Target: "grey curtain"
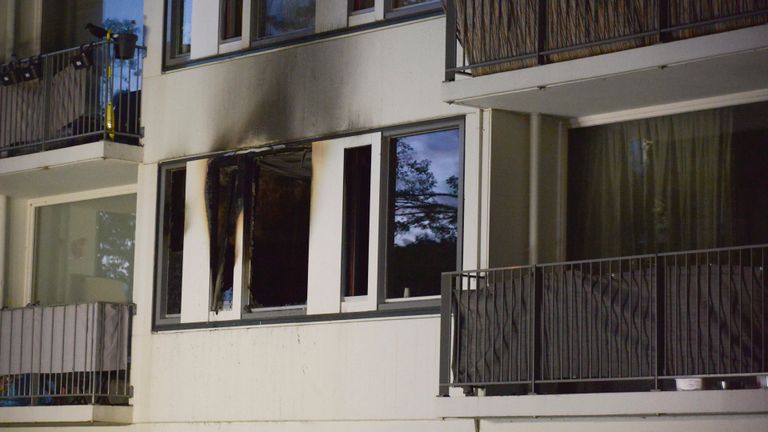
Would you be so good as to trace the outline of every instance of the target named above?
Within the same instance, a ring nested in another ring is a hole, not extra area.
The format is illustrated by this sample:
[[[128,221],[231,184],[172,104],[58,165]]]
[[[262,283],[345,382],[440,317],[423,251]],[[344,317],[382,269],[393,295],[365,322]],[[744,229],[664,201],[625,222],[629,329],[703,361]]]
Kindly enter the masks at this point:
[[[624,256],[659,252],[712,248],[731,244],[733,236],[732,138],[733,134],[733,110],[725,108],[588,128],[574,133],[569,147],[571,172],[569,180],[569,229],[568,254],[570,259],[583,259]]]

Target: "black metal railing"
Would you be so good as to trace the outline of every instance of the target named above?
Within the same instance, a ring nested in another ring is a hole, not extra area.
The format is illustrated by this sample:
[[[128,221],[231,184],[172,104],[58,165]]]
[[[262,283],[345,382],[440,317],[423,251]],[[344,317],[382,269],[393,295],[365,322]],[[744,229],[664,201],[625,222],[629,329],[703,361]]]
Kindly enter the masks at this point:
[[[114,41],[103,41],[1,65],[2,82],[0,89],[0,158],[20,155],[102,140],[138,145],[141,133],[140,112],[143,60],[146,48],[138,47],[131,53],[116,53],[120,44]]]
[[[440,394],[447,395],[450,385],[467,389],[506,386],[513,393],[552,393],[576,391],[655,390],[674,389],[679,379],[702,378],[757,384],[753,377],[768,375],[768,275],[768,245],[672,253],[447,273],[443,273],[441,332]]]
[[[133,305],[113,303],[83,304],[55,306],[33,306],[21,308],[0,310],[0,407],[9,406],[98,404],[105,405],[127,405],[132,394],[130,383],[130,350]]]
[[[454,81],[456,73],[475,76],[489,74],[617,51],[735,29],[768,22],[768,3],[763,0],[652,0],[648,1],[622,0],[607,2],[595,0],[525,0],[505,2],[494,0],[446,0],[446,81]]]

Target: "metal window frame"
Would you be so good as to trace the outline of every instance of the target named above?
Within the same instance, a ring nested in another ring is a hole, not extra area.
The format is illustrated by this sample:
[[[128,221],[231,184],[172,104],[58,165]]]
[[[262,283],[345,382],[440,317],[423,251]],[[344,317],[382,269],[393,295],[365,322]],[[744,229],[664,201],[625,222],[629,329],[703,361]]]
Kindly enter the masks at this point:
[[[243,14],[245,10],[244,6],[244,2],[249,0],[241,0],[240,6],[241,10],[241,24],[240,35],[229,38],[224,38],[223,32],[224,32],[225,25],[224,21],[225,17],[225,7],[227,0],[219,0],[219,15],[218,22],[219,26],[218,31],[218,41],[219,45],[235,42],[242,40],[244,31],[244,27],[242,24],[243,18]]]
[[[394,0],[384,0],[384,15],[385,19],[405,16],[439,10],[443,10],[443,2],[440,0],[427,0],[422,3],[406,6],[398,7],[394,7]]]
[[[277,43],[298,39],[315,34],[317,11],[317,0],[315,0],[315,13],[313,19],[312,25],[304,29],[272,36],[266,36],[262,34],[264,29],[264,10],[266,5],[265,0],[251,0],[251,14],[250,18],[251,38],[250,47],[262,47],[271,45]]]
[[[24,287],[24,304],[37,302],[37,295],[35,287],[35,270],[37,258],[38,222],[38,210],[43,207],[65,204],[69,204],[84,201],[122,196],[133,195],[138,199],[138,193],[136,185],[131,184],[94,190],[75,192],[66,194],[35,198],[28,200],[27,215],[28,221],[25,242],[26,249]],[[134,294],[135,277],[134,284],[131,288],[131,298]],[[138,200],[135,207],[138,212]],[[134,231],[134,241],[136,236]]]
[[[387,299],[387,293],[389,262],[392,251],[392,241],[393,232],[390,217],[392,215],[394,203],[392,199],[394,183],[392,152],[394,148],[391,144],[393,138],[456,129],[459,135],[459,173],[460,177],[458,195],[457,238],[457,247],[456,268],[461,270],[463,261],[463,220],[464,206],[465,158],[466,132],[465,117],[453,118],[419,123],[388,129],[382,132],[381,159],[380,206],[379,213],[380,226],[379,239],[378,292],[377,304],[379,310],[393,309],[405,309],[431,307],[439,306],[441,301],[439,292],[435,296],[415,297],[408,299]]]
[[[166,0],[164,6],[165,25],[163,51],[164,64],[172,66],[182,64],[188,62],[191,58],[191,51],[192,43],[190,43],[190,52],[182,54],[175,53],[176,47],[179,40],[180,27],[179,22],[179,4],[185,0]]]
[[[356,10],[353,9],[353,4],[354,0],[347,0],[347,12],[348,16],[355,15],[370,13],[375,11],[376,5],[375,6],[376,1],[374,0],[374,4],[372,7]]]
[[[295,305],[271,307],[259,308],[251,308],[246,299],[250,297],[251,282],[250,277],[250,262],[246,265],[245,260],[250,258],[249,251],[246,250],[246,233],[250,233],[248,222],[245,218],[243,224],[242,249],[243,251],[241,259],[244,261],[242,266],[242,308],[239,320],[257,319],[268,318],[293,317],[306,315],[307,307],[307,301],[302,305]],[[265,148],[261,151],[252,154],[252,159],[255,163],[257,159],[274,155],[286,153],[307,152],[311,154],[312,150],[311,143],[302,145],[288,146],[277,145]],[[304,288],[308,295],[309,284]]]
[[[168,258],[167,245],[164,240],[163,232],[165,227],[165,220],[166,194],[170,185],[170,176],[171,172],[182,169],[186,170],[186,161],[180,161],[163,164],[158,167],[157,202],[156,214],[155,255],[155,261],[153,303],[153,327],[159,327],[171,324],[179,324],[182,313],[170,315],[164,312],[166,303],[165,298],[166,298],[167,286],[165,282],[166,273],[165,271]]]

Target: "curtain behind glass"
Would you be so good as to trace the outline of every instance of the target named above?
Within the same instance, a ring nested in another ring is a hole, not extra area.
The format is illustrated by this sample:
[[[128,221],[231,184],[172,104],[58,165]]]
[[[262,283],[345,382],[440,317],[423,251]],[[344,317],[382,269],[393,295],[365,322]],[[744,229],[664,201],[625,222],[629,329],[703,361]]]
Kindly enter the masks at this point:
[[[573,131],[569,148],[569,186],[568,251],[569,259],[583,259],[709,248],[732,244],[733,234],[732,150],[733,110],[726,108],[594,127]]]

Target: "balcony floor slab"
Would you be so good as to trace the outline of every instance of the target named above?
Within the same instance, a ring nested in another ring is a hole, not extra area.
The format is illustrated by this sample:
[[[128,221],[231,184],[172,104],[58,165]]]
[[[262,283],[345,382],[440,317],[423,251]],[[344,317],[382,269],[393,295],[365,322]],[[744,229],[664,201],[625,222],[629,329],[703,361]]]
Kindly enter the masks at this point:
[[[142,147],[105,141],[99,141],[81,145],[14,157],[0,159],[0,195],[23,198],[31,198],[76,192],[85,190],[132,184],[136,184],[138,164],[142,161],[143,151]]]
[[[124,425],[132,423],[133,406],[126,406],[75,405],[77,406],[39,406],[17,407],[0,407],[0,427],[43,426],[108,425]]]

